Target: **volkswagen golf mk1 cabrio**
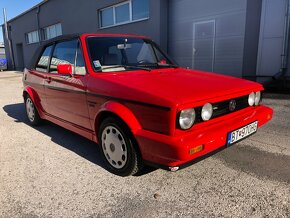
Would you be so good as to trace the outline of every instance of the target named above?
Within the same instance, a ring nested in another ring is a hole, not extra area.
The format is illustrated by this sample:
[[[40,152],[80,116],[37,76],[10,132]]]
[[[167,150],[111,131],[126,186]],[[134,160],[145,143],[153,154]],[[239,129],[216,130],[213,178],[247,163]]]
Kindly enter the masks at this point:
[[[24,88],[23,94],[28,118],[31,125],[38,125],[42,119],[48,120],[85,137],[97,143],[100,147],[109,171],[121,176],[126,176],[136,174],[144,164],[152,164],[173,171],[231,145],[255,133],[258,129],[272,118],[273,110],[260,104],[261,100],[262,85],[254,82],[232,77],[182,68],[176,65],[153,41],[146,37],[133,35],[93,34],[81,34],[83,35],[63,36],[55,39],[40,48],[29,67],[24,70],[23,78]]]

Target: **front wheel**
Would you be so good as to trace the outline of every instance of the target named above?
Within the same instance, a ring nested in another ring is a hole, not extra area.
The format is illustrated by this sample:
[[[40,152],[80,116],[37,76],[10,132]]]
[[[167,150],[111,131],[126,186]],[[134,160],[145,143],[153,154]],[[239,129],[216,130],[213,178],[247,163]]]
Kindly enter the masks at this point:
[[[31,96],[27,96],[25,99],[25,104],[26,112],[29,123],[33,126],[37,126],[39,123],[40,125],[41,119],[35,106],[31,98],[29,97]]]
[[[117,175],[122,176],[127,176],[135,174],[141,170],[142,164],[141,156],[138,151],[136,146],[135,141],[129,129],[120,119],[113,117],[109,117],[104,120],[101,124],[98,135],[101,148],[106,163],[109,171]]]

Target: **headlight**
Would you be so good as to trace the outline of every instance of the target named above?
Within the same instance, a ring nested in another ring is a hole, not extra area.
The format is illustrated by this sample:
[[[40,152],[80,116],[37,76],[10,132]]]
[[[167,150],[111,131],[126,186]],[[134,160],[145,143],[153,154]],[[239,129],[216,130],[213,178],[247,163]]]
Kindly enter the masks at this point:
[[[195,121],[196,115],[195,111],[192,107],[192,109],[182,110],[180,113],[179,120],[179,124],[182,129],[186,130],[192,127]]]
[[[208,103],[204,105],[202,109],[201,116],[204,121],[207,121],[211,119],[213,112],[213,108],[211,104],[209,103]]]
[[[255,104],[255,98],[256,96],[254,92],[253,92],[249,95],[248,99],[248,103],[251,107],[252,106]]]
[[[260,92],[256,92],[255,97],[255,104],[256,106],[260,104],[261,98],[261,92],[259,91]]]

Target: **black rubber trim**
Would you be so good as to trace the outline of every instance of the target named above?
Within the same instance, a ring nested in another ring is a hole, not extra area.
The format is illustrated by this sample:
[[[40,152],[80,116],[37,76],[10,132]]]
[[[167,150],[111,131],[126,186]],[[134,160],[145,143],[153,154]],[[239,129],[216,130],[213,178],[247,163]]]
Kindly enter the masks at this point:
[[[74,90],[63,88],[57,87],[46,85],[44,86],[47,88],[53,90],[54,90],[70,93],[83,94],[87,94],[86,93],[85,91],[80,91]]]
[[[199,157],[185,163],[180,165],[175,166],[180,168],[178,169],[181,170],[199,162],[219,152],[227,148],[227,146],[225,145],[213,151]],[[164,166],[166,165],[159,164],[144,160],[144,163],[149,166],[151,166],[157,168],[163,169],[169,171],[170,171],[169,166]]]

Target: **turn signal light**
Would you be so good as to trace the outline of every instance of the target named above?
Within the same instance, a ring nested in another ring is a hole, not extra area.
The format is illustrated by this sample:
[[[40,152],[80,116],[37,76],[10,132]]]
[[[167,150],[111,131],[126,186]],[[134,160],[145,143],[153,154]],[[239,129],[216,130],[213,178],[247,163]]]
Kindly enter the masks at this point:
[[[198,146],[197,146],[193,148],[192,147],[189,151],[189,154],[192,155],[197,153],[203,150],[204,149],[204,145],[200,145]]]

